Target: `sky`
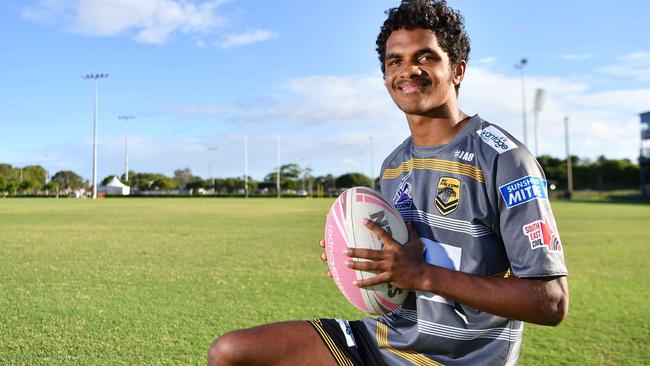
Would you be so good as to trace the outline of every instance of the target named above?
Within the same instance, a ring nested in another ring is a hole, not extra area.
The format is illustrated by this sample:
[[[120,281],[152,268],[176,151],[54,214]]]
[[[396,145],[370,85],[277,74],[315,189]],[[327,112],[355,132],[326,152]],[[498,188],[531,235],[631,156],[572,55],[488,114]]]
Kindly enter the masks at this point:
[[[85,74],[106,73],[109,77],[98,81],[98,178],[124,173],[125,133],[128,137],[129,170],[172,175],[175,169],[189,168],[202,178],[243,176],[244,172],[244,139],[248,140],[248,174],[258,180],[276,168],[279,148],[280,161],[311,168],[314,175],[356,172],[377,176],[383,159],[410,134],[404,116],[392,102],[385,89],[375,50],[375,38],[385,18],[384,11],[399,4],[397,0],[339,0],[317,1],[281,0],[29,0],[0,2],[0,14],[0,161],[17,166],[40,164],[51,173],[71,169],[89,180],[92,175],[94,81],[81,78]],[[650,111],[650,45],[649,34],[650,4],[645,1],[513,1],[448,0],[448,4],[463,13],[471,43],[469,66],[460,90],[460,106],[468,115],[477,114],[523,140],[521,71],[514,67],[523,57],[529,61],[524,69],[529,150],[562,158],[565,154],[563,119],[568,116],[571,153],[590,160],[600,156],[636,161],[639,153],[639,113]],[[538,147],[535,143],[532,106],[537,88],[546,93],[538,119]],[[127,123],[118,116],[134,116]]]

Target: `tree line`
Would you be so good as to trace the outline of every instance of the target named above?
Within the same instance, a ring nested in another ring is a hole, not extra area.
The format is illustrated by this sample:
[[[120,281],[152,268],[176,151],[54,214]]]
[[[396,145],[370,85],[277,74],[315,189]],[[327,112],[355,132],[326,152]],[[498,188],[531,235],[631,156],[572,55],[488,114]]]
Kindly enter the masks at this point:
[[[133,193],[157,191],[179,191],[197,194],[201,192],[223,195],[239,195],[244,193],[248,183],[248,193],[261,195],[277,193],[277,172],[269,172],[260,182],[250,177],[206,178],[194,175],[189,168],[175,170],[172,176],[156,173],[129,171],[128,181],[124,173],[118,177],[121,182],[129,186]],[[52,195],[69,194],[82,189],[88,191],[92,190],[92,184],[73,171],[68,170],[60,171],[49,177],[47,170],[38,165],[15,167],[8,164],[0,163],[0,193],[5,196],[10,195]],[[323,176],[313,176],[310,168],[303,168],[293,162],[280,167],[280,188],[283,193],[305,195],[332,195],[336,193],[337,188],[346,188],[354,186],[372,186],[372,180],[361,173],[347,173],[337,177],[330,174]],[[100,186],[106,185],[115,175],[110,175],[101,180]]]
[[[608,159],[604,156],[600,156],[594,160],[586,158],[582,159],[575,156],[571,156],[571,162],[573,174],[573,181],[574,189],[581,190],[589,189],[594,190],[632,189],[640,187],[640,165],[627,159]],[[558,188],[563,190],[567,189],[567,177],[568,173],[567,166],[567,160],[555,158],[548,155],[541,155],[538,160],[546,175],[547,180],[556,184]],[[645,177],[650,177],[650,167],[645,165],[644,169]]]
[[[0,193],[5,196],[10,195],[21,195],[68,194],[73,191],[83,189],[90,191],[92,185],[76,173],[69,170],[58,171],[50,177],[46,169],[38,165],[15,167],[9,164],[0,163]],[[208,191],[214,194],[229,195],[242,194],[245,190],[245,177],[213,178],[207,179],[194,175],[189,168],[175,170],[172,176],[156,173],[130,171],[128,182],[123,173],[119,178],[125,184],[131,187],[133,193],[152,191],[167,191],[174,190],[194,192]],[[603,155],[594,160],[572,157],[574,189],[604,190],[639,187],[640,166],[627,159],[607,159]],[[311,195],[334,195],[341,189],[357,186],[373,187],[372,179],[361,173],[356,172],[335,176],[331,175],[313,176],[311,168],[304,168],[294,163],[280,166],[280,186],[282,191],[290,194]],[[545,172],[546,178],[560,189],[567,189],[567,159],[558,159],[545,154],[537,158]],[[248,191],[252,194],[277,194],[276,187],[277,172],[273,171],[264,176],[261,181],[248,177]],[[113,174],[101,180],[101,185],[105,185],[112,179]],[[650,177],[650,167],[645,167],[646,177]]]

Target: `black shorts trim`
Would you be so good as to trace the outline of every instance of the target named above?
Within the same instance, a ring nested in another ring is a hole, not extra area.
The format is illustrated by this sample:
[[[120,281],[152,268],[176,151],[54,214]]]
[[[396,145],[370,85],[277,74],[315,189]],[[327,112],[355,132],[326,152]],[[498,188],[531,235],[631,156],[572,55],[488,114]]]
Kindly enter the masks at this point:
[[[369,336],[365,327],[361,321],[348,321],[349,327],[346,331],[350,332],[346,335],[343,331],[339,322],[334,319],[315,319],[308,322],[314,327],[339,366],[387,366],[381,358],[379,348],[373,339]],[[347,344],[349,336],[353,338],[355,345],[351,346]]]

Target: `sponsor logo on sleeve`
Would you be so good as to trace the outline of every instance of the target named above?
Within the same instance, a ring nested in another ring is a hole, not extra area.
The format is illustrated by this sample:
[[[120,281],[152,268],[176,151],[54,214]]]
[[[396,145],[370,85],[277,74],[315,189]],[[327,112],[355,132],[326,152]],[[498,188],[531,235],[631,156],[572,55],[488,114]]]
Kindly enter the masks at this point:
[[[488,127],[475,131],[480,136],[481,140],[497,151],[500,154],[516,148],[518,146],[512,141],[502,132],[494,126],[488,126]]]
[[[508,209],[512,207],[538,199],[548,199],[547,188],[547,182],[540,177],[526,176],[498,187]]]
[[[461,183],[459,179],[445,177],[441,177],[439,180],[436,194],[435,203],[437,210],[443,215],[447,215],[452,212],[458,207],[461,193],[460,189]]]
[[[398,210],[405,209],[410,209],[413,203],[413,199],[411,194],[412,190],[412,185],[407,180],[411,177],[412,172],[410,172],[401,179],[400,184],[396,193],[393,200],[395,206]]]
[[[533,250],[545,247],[550,252],[562,252],[562,246],[559,238],[545,218],[544,220],[537,220],[525,225],[522,227],[523,233],[528,239]]]

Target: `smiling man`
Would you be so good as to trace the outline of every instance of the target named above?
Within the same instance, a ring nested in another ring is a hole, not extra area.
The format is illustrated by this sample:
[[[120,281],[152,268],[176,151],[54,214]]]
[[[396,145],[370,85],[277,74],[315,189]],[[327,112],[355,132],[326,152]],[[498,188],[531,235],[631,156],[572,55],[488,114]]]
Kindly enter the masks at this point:
[[[378,272],[377,277],[357,282],[362,288],[386,281],[411,291],[403,305],[385,316],[354,321],[323,319],[280,323],[226,333],[213,344],[208,355],[210,365],[338,365],[512,365],[517,364],[525,322],[557,326],[568,312],[568,286],[561,242],[548,199],[544,173],[527,148],[502,129],[476,115],[469,117],[458,107],[458,92],[466,70],[470,46],[461,15],[448,7],[444,1],[424,0],[404,0],[398,8],[390,9],[377,40],[377,48],[387,90],[396,104],[404,113],[412,134],[386,158],[382,166],[381,193],[393,202],[409,226],[409,242],[402,246],[371,221],[366,225],[385,245],[384,250],[348,249],[351,268]]]

